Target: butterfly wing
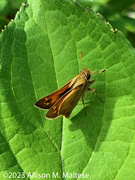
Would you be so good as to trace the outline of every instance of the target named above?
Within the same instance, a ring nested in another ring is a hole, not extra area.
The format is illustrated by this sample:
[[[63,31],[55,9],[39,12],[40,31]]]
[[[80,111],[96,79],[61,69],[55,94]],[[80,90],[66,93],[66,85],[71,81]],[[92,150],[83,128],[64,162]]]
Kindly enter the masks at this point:
[[[83,84],[81,85],[80,85],[72,90],[66,97],[64,100],[64,101],[60,107],[59,114],[59,115],[66,116],[64,117],[69,118],[70,114],[71,114],[73,109],[74,109],[78,102],[80,98],[83,94],[84,87],[85,85]]]
[[[70,81],[66,83],[63,87],[51,94],[39,100],[35,103],[35,106],[42,109],[50,109],[50,107],[52,107],[58,100],[59,99],[72,88],[72,85],[70,86],[72,80],[70,80]]]
[[[58,117],[59,116],[66,116],[64,117],[69,118],[70,115],[72,111],[77,104],[82,94],[84,87],[84,85],[82,84],[72,89],[65,94],[50,108],[45,117],[48,119],[53,119]]]

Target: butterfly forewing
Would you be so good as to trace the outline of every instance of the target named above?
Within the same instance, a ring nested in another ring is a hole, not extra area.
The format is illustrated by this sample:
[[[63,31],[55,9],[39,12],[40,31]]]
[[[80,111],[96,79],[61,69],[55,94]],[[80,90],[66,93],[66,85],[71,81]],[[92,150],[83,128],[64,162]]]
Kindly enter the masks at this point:
[[[69,118],[70,115],[73,109],[77,104],[81,96],[83,89],[84,88],[77,87],[72,89],[62,96],[50,109],[47,113],[46,116],[46,118],[51,119],[57,118],[59,116],[66,116],[64,117]]]
[[[70,84],[72,80],[71,80],[65,84],[62,88],[47,96],[41,99],[35,103],[35,106],[42,109],[50,109],[50,107],[52,107],[55,103],[56,102],[66,93],[69,91],[70,91],[70,90],[72,86],[70,86]]]

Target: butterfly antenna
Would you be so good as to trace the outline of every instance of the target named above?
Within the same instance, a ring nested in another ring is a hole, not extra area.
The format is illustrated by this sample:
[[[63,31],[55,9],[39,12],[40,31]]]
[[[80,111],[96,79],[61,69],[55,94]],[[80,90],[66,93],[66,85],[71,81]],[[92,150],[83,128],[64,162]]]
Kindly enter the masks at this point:
[[[104,68],[103,70],[98,73],[101,73],[105,71],[105,70]]]
[[[81,62],[82,53],[81,51],[80,56],[80,60],[82,68],[83,70],[82,60]]]
[[[103,69],[103,70],[99,72],[97,71],[91,74],[96,74],[101,73],[105,71],[105,69]]]

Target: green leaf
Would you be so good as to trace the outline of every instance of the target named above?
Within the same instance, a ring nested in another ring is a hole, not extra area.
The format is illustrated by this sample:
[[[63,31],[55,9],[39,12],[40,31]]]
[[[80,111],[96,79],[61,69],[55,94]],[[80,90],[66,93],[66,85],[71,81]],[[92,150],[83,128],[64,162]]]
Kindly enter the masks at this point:
[[[1,34],[0,41],[1,56],[0,71],[0,99],[1,103],[0,124],[0,166],[1,168],[0,179],[4,179],[5,172],[7,176],[11,175],[13,180],[18,172],[24,172],[24,179],[39,179],[39,174],[49,179],[81,179],[90,179],[109,180],[114,179],[118,180],[129,179],[134,179],[135,175],[134,165],[135,161],[135,140],[134,136],[135,124],[135,107],[134,103],[135,93],[135,52],[131,45],[121,32],[117,31],[115,33],[110,25],[106,23],[101,15],[96,14],[89,9],[85,9],[75,2],[55,0],[37,0],[35,1],[29,0],[28,5],[21,8],[20,13],[17,14],[15,20],[10,23]],[[83,51],[82,61],[83,67],[89,68],[93,72],[104,69],[107,71],[100,74],[93,74],[91,79],[95,79],[95,83],[90,86],[96,89],[98,95],[105,103],[101,103],[93,94],[86,93],[85,100],[87,116],[85,117],[83,105],[81,100],[73,111],[69,120],[61,117],[51,121],[44,118],[46,112],[33,106],[36,101],[61,87],[68,81],[77,75],[82,69],[79,56]],[[76,177],[76,173],[82,175],[81,178]],[[64,171],[67,177],[62,176]],[[36,175],[31,173],[36,171]]]

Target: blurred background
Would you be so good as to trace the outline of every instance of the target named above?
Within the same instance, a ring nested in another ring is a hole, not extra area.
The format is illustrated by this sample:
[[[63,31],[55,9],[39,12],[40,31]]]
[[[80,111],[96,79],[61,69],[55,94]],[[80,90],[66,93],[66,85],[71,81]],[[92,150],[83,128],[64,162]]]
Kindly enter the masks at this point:
[[[117,29],[123,32],[123,33],[128,39],[132,44],[135,48],[135,0],[77,0],[78,3],[85,7],[89,7],[90,8],[96,12],[102,14],[106,20],[108,22],[112,25],[114,29]],[[6,24],[7,25],[10,21],[12,19],[14,19],[15,15],[19,9],[23,4],[23,6],[27,5],[27,0],[25,3],[24,0],[15,0],[17,1],[9,0],[0,0],[0,29],[2,30]],[[73,1],[77,1],[75,0],[70,0]]]
[[[11,20],[12,19],[14,19],[15,15],[20,8],[20,5],[21,7],[23,2],[24,4],[24,0],[0,0],[0,29],[2,30],[6,24],[7,25]]]

